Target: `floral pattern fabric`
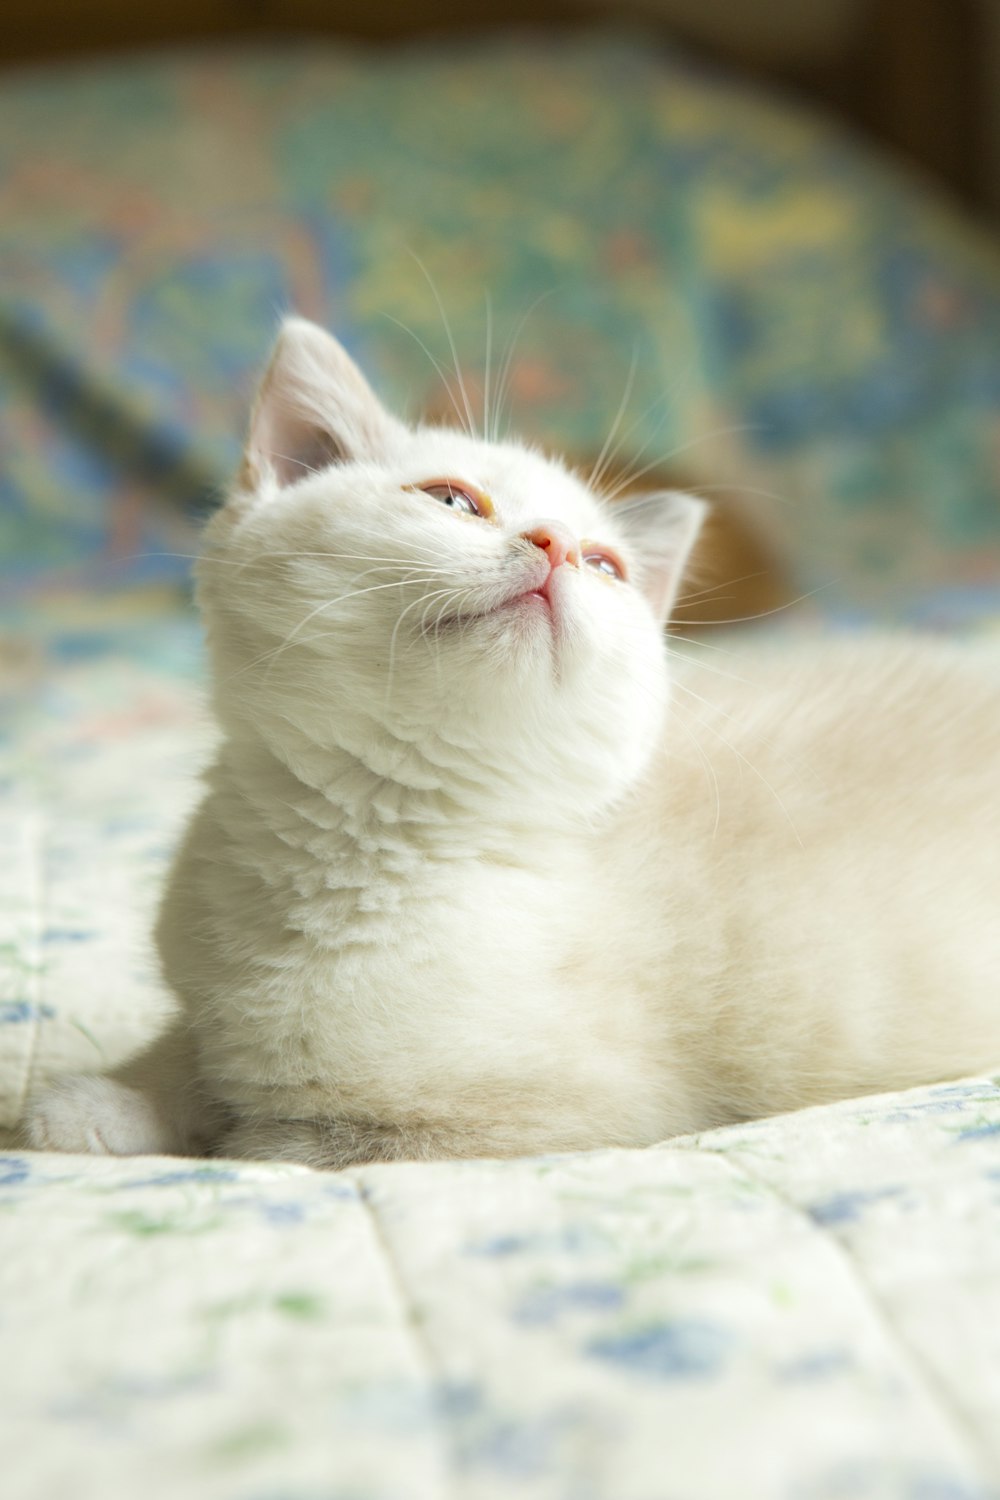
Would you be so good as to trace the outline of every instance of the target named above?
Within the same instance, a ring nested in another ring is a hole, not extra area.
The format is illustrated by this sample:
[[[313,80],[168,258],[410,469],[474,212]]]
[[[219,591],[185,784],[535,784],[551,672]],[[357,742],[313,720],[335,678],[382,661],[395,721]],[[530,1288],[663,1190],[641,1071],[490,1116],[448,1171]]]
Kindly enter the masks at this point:
[[[994,1500],[1000,1490],[1000,1104],[998,1080],[985,1078],[815,1110],[638,1151],[610,1151],[522,1161],[403,1164],[329,1174],[281,1164],[63,1158],[10,1152],[0,1157],[6,1494],[15,1500],[142,1494],[158,1500],[504,1500],[720,1500]]]

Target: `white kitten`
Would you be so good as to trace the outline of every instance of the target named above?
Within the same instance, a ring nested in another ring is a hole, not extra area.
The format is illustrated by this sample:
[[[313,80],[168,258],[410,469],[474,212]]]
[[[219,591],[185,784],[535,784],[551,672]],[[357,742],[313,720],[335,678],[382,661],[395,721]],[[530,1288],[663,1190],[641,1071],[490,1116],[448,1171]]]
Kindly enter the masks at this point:
[[[28,1132],[38,1147],[116,1152],[212,1150],[338,1166],[359,1160],[639,1145],[681,1132],[855,1093],[953,1076],[1000,1060],[1000,714],[997,691],[944,648],[876,642],[756,660],[749,681],[688,666],[672,693],[662,629],[702,516],[699,502],[676,494],[609,509],[563,466],[521,446],[400,424],[384,411],[342,348],[312,324],[286,323],[258,402],[236,492],[209,527],[199,577],[223,747],[175,865],[157,931],[165,976],[180,1000],[180,1021],[153,1050],[112,1077],[66,1079],[34,1104]]]

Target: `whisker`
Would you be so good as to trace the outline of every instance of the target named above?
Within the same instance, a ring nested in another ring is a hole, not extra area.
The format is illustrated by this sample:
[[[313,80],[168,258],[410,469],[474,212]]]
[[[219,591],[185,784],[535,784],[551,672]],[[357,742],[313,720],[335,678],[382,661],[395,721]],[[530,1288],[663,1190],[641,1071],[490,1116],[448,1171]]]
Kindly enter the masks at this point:
[[[445,599],[440,606],[434,624],[433,633],[436,640],[438,637],[445,610],[453,603],[457,606],[458,615],[456,621],[459,631],[462,635],[469,622],[461,620],[461,610],[466,600],[476,592],[475,586],[460,590],[456,590],[451,600]],[[439,651],[435,657],[438,683],[440,684],[442,675],[441,660],[441,654]]]
[[[639,470],[624,475],[617,485],[603,495],[604,500],[614,501],[619,494],[657,467],[667,465],[672,459],[698,445],[716,438],[742,432],[757,430],[757,424],[738,424],[730,427],[714,429],[698,436],[668,451]]]
[[[784,802],[774,787],[752,762],[718,730],[699,715],[697,722],[717,738],[758,778],[771,794],[784,815],[800,847],[804,847],[796,826]],[[686,693],[712,712],[721,712],[711,703],[681,681],[676,681],[674,686]]]
[[[686,619],[677,623],[683,624],[685,628],[692,625],[705,627],[746,623],[776,615],[834,586],[836,580],[832,580],[793,599],[773,608],[753,614],[724,620],[698,620]],[[682,608],[686,606],[674,606]]]
[[[453,585],[429,595],[423,595],[406,606],[397,619],[390,638],[387,673],[385,707],[388,707],[395,665],[395,652],[397,638],[404,619],[408,613],[422,603],[426,603],[451,592],[454,586]]]
[[[626,471],[615,485],[609,490],[602,492],[601,497],[608,504],[624,503],[628,501],[619,502],[619,497],[636,484],[649,473],[665,464],[666,460],[662,456],[658,456],[639,468]],[[645,449],[649,446],[647,442]]]
[[[537,296],[527,309],[521,315],[507,344],[501,365],[497,383],[497,397],[496,418],[491,434],[491,441],[499,441],[500,425],[509,396],[508,382],[518,341],[531,316],[540,304],[554,293],[551,287]]]
[[[443,303],[436,286],[427,268],[416,252],[410,249],[410,253],[422,272],[435,299],[445,329],[452,355],[455,373],[468,421],[467,430],[469,436],[474,437],[476,431],[472,411],[460,366],[456,345]]]
[[[738,682],[746,687],[751,685],[750,679],[736,674],[707,661],[698,661],[699,668],[730,681]],[[689,655],[667,645],[667,651],[668,659],[679,661],[686,664],[698,658]]]
[[[693,637],[682,637],[669,627],[678,622],[670,621],[665,632],[665,637],[668,642],[673,641],[696,645],[698,653],[705,651],[710,651],[741,659],[744,653],[731,647],[724,647],[715,642],[711,642],[701,636]]]
[[[647,421],[658,406],[663,405],[664,409],[655,426],[631,461],[622,477],[626,486],[635,481],[631,472],[647,450],[661,428],[666,417],[667,404],[675,397],[683,381],[690,386],[691,372],[677,371],[674,376],[639,416],[632,422],[616,444],[608,460],[608,466],[613,461],[614,457],[627,442],[635,430]],[[592,476],[589,483],[592,488],[599,483],[599,476]],[[601,498],[612,499],[620,491],[616,489]]]
[[[713,841],[718,835],[721,823],[721,791],[718,778],[713,764],[705,749],[700,744],[697,738],[679,716],[674,721],[686,736],[693,747],[710,779],[710,783],[714,789],[715,803],[715,815],[712,834]]]
[[[781,495],[773,491],[758,487],[745,485],[739,482],[722,482],[706,484],[699,481],[696,487],[691,492],[699,495],[720,491],[734,495],[738,494],[757,495],[774,501],[783,505],[788,505],[792,503],[790,497]]]
[[[323,470],[310,465],[303,460],[294,456],[272,451],[270,456],[277,458],[282,459],[286,462],[294,464],[304,469],[311,474],[320,474]],[[332,464],[325,467],[332,467]]]
[[[469,587],[455,589],[453,599],[458,602],[459,613],[454,619],[460,628],[466,625],[468,621],[462,620],[460,616],[461,607],[469,596],[475,594],[477,587],[475,584]],[[445,600],[439,608],[432,632],[437,635],[444,618],[444,612],[450,601]]]
[[[592,489],[599,483],[606,457],[610,460],[617,451],[617,446],[609,455],[609,451],[630,399],[638,362],[638,341],[633,344],[631,360],[624,390],[609,432],[586,482],[588,489]]]
[[[655,460],[636,476],[635,467],[657,437],[667,416],[666,405],[668,398],[668,392],[661,392],[629,426],[620,439],[609,458],[609,465],[620,450],[627,443],[633,432],[648,420],[658,406],[663,405],[664,409],[658,418],[652,430],[621,474],[618,482],[610,491],[600,492],[600,497],[607,502],[613,502],[620,493],[651,467],[655,467],[659,460]]]
[[[722,581],[694,593],[679,595],[675,602],[674,607],[684,601],[693,601],[703,597],[711,595],[721,588],[734,587],[738,584],[765,576],[764,570],[759,570],[750,574]]]
[[[426,344],[414,330],[392,315],[383,311],[382,316],[412,337],[427,357],[438,376],[455,412],[460,427],[465,431],[469,431],[466,417],[459,406],[453,389],[441,366]]]
[[[753,730],[757,740],[781,758],[786,765],[791,765],[796,775],[806,774],[816,777],[810,768],[790,759],[782,747],[769,736],[762,733],[758,727]],[[737,727],[745,727],[740,719],[717,704],[709,704],[707,700],[702,700],[715,713]],[[708,668],[710,664],[701,660],[698,654],[686,659],[699,669]],[[748,686],[754,686],[752,682],[746,679],[732,678]],[[677,679],[673,679],[675,686],[683,685]],[[698,652],[700,653],[703,643],[699,643]],[[686,690],[693,695],[693,690],[688,687]]]
[[[363,595],[390,588],[403,586],[413,580],[398,579],[392,581],[353,591],[330,600],[323,601],[308,613],[279,645],[244,664],[225,679],[227,683],[263,662],[280,654],[290,647],[309,621],[323,611]]]
[[[413,558],[397,558],[365,554],[299,550],[280,551],[261,553],[232,565],[248,568],[275,558],[302,558],[341,561],[368,562],[380,567],[392,568],[396,567],[419,571],[433,572],[438,571],[438,552],[428,546],[423,557]],[[207,557],[203,560],[210,562],[223,561]]]
[[[614,503],[618,495],[651,468],[655,467],[660,460],[654,460],[636,475],[635,467],[657,437],[666,417],[665,409],[657,420],[652,430],[623,472],[618,482],[610,491],[600,492],[600,498],[608,503]],[[666,399],[662,394],[654,400],[639,417],[634,420],[617,445],[609,463],[636,429],[649,418],[653,411]]]
[[[664,409],[652,430],[624,470],[617,485],[607,492],[601,494],[601,498],[607,501],[613,501],[622,490],[636,481],[635,467],[649,448],[662,427],[667,415],[666,404],[674,394],[676,382],[671,386],[660,392],[638,417],[633,420],[616,445],[611,458],[623,447],[636,429],[646,422],[659,405],[663,405]]]
[[[151,551],[142,553],[133,553],[121,556],[115,560],[123,564],[133,562],[162,558],[169,558],[192,561],[197,563],[207,561],[216,563],[221,566],[243,567],[244,563],[234,560],[216,559],[197,553],[185,553],[170,551]]]
[[[487,291],[486,296],[486,346],[483,389],[483,442],[489,441],[490,427],[490,402],[491,390],[490,386],[491,376],[493,329],[492,318],[492,306],[490,296]]]

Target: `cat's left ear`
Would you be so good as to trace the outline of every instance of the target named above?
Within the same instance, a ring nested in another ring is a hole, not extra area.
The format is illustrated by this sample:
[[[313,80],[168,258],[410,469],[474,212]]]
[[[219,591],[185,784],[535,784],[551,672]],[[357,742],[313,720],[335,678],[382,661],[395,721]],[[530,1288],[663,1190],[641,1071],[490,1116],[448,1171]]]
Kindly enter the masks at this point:
[[[669,617],[709,508],[704,501],[680,491],[662,491],[643,495],[623,501],[613,507],[614,518],[631,543],[639,564],[638,584],[657,618],[664,624]]]
[[[310,320],[292,317],[285,320],[257,396],[237,483],[237,489],[250,494],[270,484],[282,488],[327,465],[354,460],[382,458],[402,429],[400,424],[386,411],[351,358],[335,338]]]

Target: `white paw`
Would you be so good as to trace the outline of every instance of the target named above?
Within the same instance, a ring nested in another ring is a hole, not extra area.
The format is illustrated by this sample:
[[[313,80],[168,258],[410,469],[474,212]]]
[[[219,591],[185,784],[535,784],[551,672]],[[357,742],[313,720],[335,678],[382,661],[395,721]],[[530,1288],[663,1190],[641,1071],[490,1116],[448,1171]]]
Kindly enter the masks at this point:
[[[107,1077],[82,1075],[63,1079],[49,1086],[29,1107],[25,1122],[26,1135],[31,1146],[39,1150],[114,1155],[162,1154],[178,1149],[174,1135],[151,1097]]]

